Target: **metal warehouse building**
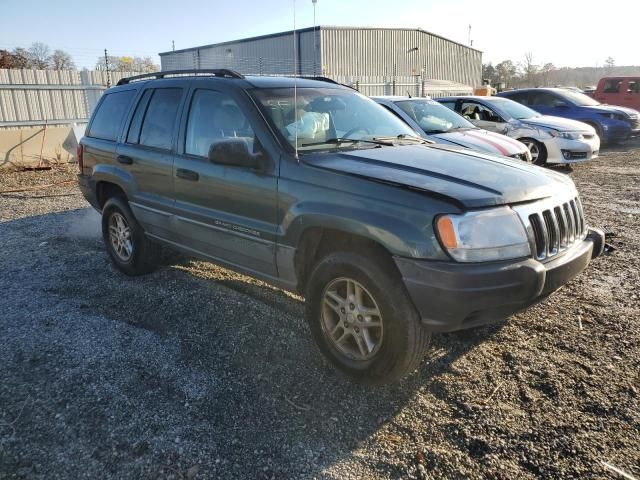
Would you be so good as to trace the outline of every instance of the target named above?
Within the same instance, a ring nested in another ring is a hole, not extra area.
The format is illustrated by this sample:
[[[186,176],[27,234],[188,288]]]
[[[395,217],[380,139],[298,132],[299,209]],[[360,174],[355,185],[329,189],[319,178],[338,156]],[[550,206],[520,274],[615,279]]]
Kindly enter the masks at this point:
[[[160,53],[162,70],[197,68],[230,68],[245,74],[290,75],[295,72],[300,75],[323,75],[341,82],[363,87],[368,94],[403,94],[406,86],[418,86],[432,80],[443,80],[469,86],[481,85],[482,52],[461,44],[419,29],[334,27],[319,26],[314,28],[309,28]]]

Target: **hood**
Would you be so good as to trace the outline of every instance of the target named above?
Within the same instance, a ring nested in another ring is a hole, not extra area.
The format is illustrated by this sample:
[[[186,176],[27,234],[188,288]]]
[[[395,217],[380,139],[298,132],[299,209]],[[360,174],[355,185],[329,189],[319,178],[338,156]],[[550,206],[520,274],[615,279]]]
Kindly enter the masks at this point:
[[[339,152],[306,154],[302,157],[305,162],[317,167],[399,185],[446,197],[451,201],[466,208],[476,208],[530,201],[548,197],[564,191],[576,191],[573,182],[565,175],[508,158],[485,155],[469,151],[453,150],[444,146],[432,145],[408,145]]]
[[[430,135],[431,138],[441,143],[448,143],[472,149],[476,151],[505,156],[511,156],[524,153],[527,149],[523,144],[506,136],[480,129],[466,129]]]
[[[611,105],[602,104],[597,106],[589,106],[581,107],[588,109],[594,113],[617,113],[626,114],[630,116],[638,116],[640,113],[639,111],[631,108]]]
[[[582,122],[565,118],[545,115],[541,116],[518,120],[525,124],[544,128],[548,128],[560,131],[585,132],[587,131],[592,132],[593,128]]]

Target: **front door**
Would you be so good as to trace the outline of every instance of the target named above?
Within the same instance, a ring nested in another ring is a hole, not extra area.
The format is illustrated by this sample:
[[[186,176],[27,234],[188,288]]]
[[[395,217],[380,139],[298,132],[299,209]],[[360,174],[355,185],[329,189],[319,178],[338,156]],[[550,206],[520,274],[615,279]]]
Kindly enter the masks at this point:
[[[246,98],[223,88],[196,88],[192,88],[182,124],[178,149],[174,164],[175,232],[181,244],[193,250],[226,262],[243,270],[276,276],[275,249],[277,206],[277,158],[268,158],[259,137],[265,133],[254,119],[253,105]],[[224,165],[208,160],[208,153],[212,145],[230,138],[238,139],[246,143],[251,153],[263,155],[269,165],[266,171],[258,171],[247,167]]]
[[[624,93],[623,101],[621,105],[635,109],[640,111],[640,78],[630,78],[625,80],[623,84],[622,89]]]
[[[460,114],[471,122],[471,123],[480,128],[498,133],[505,133],[507,129],[507,125],[503,118],[499,114],[495,113],[492,109],[476,101],[466,101],[466,100],[460,103]]]

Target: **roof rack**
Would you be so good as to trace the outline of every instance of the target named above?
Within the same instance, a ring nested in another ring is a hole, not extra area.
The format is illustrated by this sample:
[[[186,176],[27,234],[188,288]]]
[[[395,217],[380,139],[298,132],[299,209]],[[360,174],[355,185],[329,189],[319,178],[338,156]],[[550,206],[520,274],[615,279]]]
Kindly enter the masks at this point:
[[[328,77],[323,76],[309,75],[285,75],[283,76],[294,78],[298,78],[306,80],[312,80],[325,82],[346,87],[355,90],[353,86],[347,84],[341,83],[335,80]]]
[[[143,74],[130,77],[123,78],[117,82],[117,86],[126,85],[132,82],[147,79],[159,79],[167,77],[165,76],[208,75],[219,77],[241,79],[245,78],[242,74],[230,69],[194,69],[190,70],[179,70],[163,71]]]

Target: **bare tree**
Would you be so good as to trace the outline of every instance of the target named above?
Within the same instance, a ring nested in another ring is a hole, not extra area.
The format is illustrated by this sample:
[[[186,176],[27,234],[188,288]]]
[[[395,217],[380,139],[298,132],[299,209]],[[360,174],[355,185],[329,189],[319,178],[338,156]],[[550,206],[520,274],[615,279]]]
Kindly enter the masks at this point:
[[[527,83],[532,87],[533,81],[535,76],[538,71],[538,66],[533,63],[533,52],[526,52],[525,54],[523,68]]]
[[[24,69],[31,68],[31,64],[29,56],[29,52],[25,49],[21,47],[16,47],[11,53],[11,58],[12,66],[9,68],[20,69]]]
[[[541,69],[541,71],[543,79],[543,85],[545,86],[549,86],[550,81],[551,77],[551,73],[555,71],[556,69],[555,65],[552,63],[545,63]]]
[[[495,66],[498,81],[505,83],[505,86],[509,87],[518,74],[518,70],[516,66],[511,60],[506,60],[500,63]]]
[[[607,74],[611,74],[615,66],[615,61],[613,57],[610,56],[606,58],[604,64],[607,71]]]
[[[41,42],[36,42],[31,45],[28,51],[28,56],[31,68],[43,70],[49,68],[51,62],[51,58],[50,49],[47,45]]]
[[[51,68],[54,70],[74,70],[76,67],[71,56],[66,52],[62,50],[56,49],[51,56]]]

